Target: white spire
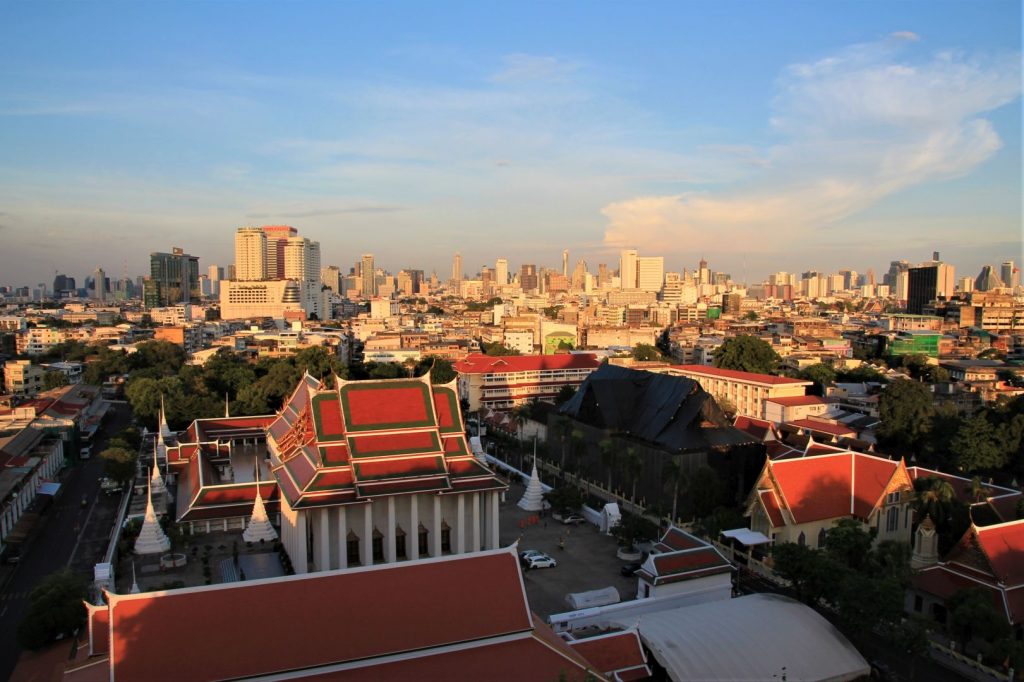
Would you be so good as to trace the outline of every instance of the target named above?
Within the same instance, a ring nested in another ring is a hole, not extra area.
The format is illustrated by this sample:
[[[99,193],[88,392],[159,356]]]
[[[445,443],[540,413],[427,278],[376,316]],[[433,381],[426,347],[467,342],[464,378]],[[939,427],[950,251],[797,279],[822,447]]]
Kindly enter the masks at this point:
[[[257,491],[252,515],[248,525],[243,533],[243,540],[247,542],[272,541],[276,540],[278,536],[268,518],[265,507],[259,488],[257,483]]]
[[[150,487],[152,494],[157,496],[164,495],[168,492],[161,474],[156,459],[154,459],[150,480]]]
[[[225,402],[224,417],[226,418],[230,418],[229,401],[229,397],[227,393],[225,393]]]
[[[531,477],[524,494],[517,504],[522,509],[529,511],[541,511],[543,508],[543,491],[539,477],[536,459],[536,440],[535,438],[534,451],[534,459]]]
[[[132,561],[132,570],[133,580],[132,585],[130,591],[131,594],[137,594],[141,592],[141,591],[138,585],[136,577],[135,563],[136,562]]]
[[[170,540],[160,526],[155,512],[152,500],[152,480],[147,487],[147,506],[143,524],[134,546],[135,553],[141,555],[166,553],[170,548]]]
[[[161,393],[161,402],[159,420],[159,430],[161,439],[170,438],[172,433],[167,422],[164,404],[164,398]]]

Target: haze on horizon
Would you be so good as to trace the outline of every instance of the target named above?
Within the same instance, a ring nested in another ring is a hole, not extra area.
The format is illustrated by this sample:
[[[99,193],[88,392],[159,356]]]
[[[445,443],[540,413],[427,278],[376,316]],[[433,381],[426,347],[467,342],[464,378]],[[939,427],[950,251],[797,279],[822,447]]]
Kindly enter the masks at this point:
[[[636,5],[589,3],[209,3],[43,2],[3,4],[0,13],[0,284],[50,283],[54,270],[81,277],[100,264],[112,277],[147,273],[149,252],[181,246],[205,265],[231,263],[236,226],[286,222],[322,244],[323,263],[349,268],[365,251],[390,270],[413,266],[446,277],[457,249],[469,274],[498,258],[556,266],[567,247],[571,259],[616,266],[621,247],[666,257],[666,270],[693,268],[701,257],[740,280],[757,281],[775,270],[885,269],[891,259],[926,260],[935,249],[965,277],[1008,258],[1021,262],[1021,3],[653,2]]]

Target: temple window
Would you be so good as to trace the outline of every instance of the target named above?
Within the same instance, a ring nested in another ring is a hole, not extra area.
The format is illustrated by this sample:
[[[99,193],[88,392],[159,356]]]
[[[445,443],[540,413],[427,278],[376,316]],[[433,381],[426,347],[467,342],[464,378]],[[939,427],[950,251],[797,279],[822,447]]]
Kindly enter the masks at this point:
[[[359,538],[353,531],[349,531],[346,544],[347,546],[347,561],[349,565],[356,565],[360,564],[360,550],[359,546],[360,542]]]

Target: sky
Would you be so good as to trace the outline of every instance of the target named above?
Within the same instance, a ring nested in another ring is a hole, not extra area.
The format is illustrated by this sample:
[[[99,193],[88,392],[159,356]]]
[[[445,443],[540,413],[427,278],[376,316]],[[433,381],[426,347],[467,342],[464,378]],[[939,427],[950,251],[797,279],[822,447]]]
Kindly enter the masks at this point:
[[[460,251],[469,276],[498,259],[560,267],[563,248],[595,272],[599,262],[616,268],[621,248],[664,257],[667,271],[695,267],[700,257],[740,281],[756,282],[775,271],[887,270],[890,260],[925,261],[936,250],[964,276],[976,276],[983,264],[1024,260],[1022,249],[1021,98],[1021,2],[910,1],[476,2],[57,2],[17,0],[0,4],[0,285],[51,284],[56,271],[82,278],[99,265],[112,277],[148,273],[148,253],[182,247],[206,266],[233,262],[233,231],[242,225],[289,224],[321,244],[322,262],[348,268],[365,252],[394,273],[407,266],[450,276],[453,252]]]

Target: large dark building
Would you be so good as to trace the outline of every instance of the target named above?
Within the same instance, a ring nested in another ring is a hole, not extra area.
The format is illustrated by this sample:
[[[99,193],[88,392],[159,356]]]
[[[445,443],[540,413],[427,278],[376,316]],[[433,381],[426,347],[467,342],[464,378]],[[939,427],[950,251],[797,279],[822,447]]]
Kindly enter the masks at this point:
[[[572,399],[566,402],[549,421],[548,447],[553,458],[566,460],[566,468],[578,470],[586,478],[602,482],[611,481],[612,488],[640,498],[668,513],[673,507],[673,494],[678,494],[679,510],[685,509],[695,498],[690,486],[702,478],[698,471],[707,466],[717,474],[717,492],[705,491],[715,504],[733,504],[746,494],[766,460],[763,443],[733,426],[712,396],[693,379],[605,364],[589,375]],[[710,511],[690,508],[685,513]]]
[[[151,269],[150,278],[144,281],[144,303],[146,308],[170,306],[201,299],[198,258],[184,253],[182,248],[172,248],[172,253],[150,253]]]
[[[907,309],[908,314],[923,314],[924,307],[930,303],[940,298],[947,299],[954,293],[954,267],[936,260],[918,267],[910,268],[908,272]]]

